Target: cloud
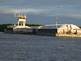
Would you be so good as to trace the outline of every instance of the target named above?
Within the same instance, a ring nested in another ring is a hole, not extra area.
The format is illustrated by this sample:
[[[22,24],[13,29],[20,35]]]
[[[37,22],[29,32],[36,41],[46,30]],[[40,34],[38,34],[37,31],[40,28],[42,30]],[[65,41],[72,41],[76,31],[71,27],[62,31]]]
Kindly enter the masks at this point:
[[[39,14],[41,13],[45,10],[43,9],[39,9],[27,8],[28,9],[24,8],[15,8],[17,9],[13,8],[2,8],[1,10],[0,8],[0,13],[11,14],[22,13],[26,13]]]
[[[66,5],[65,7],[64,5],[60,5],[60,6],[49,6],[49,7],[42,7],[42,8],[27,8],[27,7],[23,7],[23,8],[11,8],[11,7],[2,7],[2,8],[0,8],[0,13],[5,13],[5,14],[17,14],[17,13],[22,13],[22,14],[35,14],[35,15],[42,15],[42,16],[66,16],[66,17],[71,17],[71,18],[81,18],[81,12],[80,11],[81,11],[81,8],[77,8],[77,6],[74,7],[73,5]],[[76,9],[77,8],[77,9]]]
[[[73,18],[81,19],[81,14],[80,13],[76,14],[77,13],[71,13],[73,14],[69,14],[65,15],[65,16]]]

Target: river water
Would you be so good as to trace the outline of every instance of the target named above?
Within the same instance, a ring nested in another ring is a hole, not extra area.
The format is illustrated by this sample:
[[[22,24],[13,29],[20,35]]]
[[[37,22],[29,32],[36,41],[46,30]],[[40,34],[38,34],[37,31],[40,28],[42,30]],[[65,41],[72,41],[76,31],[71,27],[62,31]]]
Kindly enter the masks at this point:
[[[44,36],[28,35],[14,34],[10,34],[0,33],[0,61],[81,61],[81,38],[66,38],[58,37]]]

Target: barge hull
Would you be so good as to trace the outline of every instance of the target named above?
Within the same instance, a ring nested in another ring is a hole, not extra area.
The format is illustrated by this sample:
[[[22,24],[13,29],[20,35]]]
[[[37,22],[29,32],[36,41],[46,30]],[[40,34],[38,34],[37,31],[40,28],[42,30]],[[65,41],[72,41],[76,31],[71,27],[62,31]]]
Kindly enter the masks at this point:
[[[77,34],[56,34],[57,37],[81,37],[81,35]]]
[[[56,36],[57,29],[29,29],[27,30],[26,28],[26,31],[13,31],[13,29],[8,29],[4,32],[6,33],[19,34],[26,34],[35,35],[48,36]],[[31,31],[30,32],[30,30],[31,30]]]

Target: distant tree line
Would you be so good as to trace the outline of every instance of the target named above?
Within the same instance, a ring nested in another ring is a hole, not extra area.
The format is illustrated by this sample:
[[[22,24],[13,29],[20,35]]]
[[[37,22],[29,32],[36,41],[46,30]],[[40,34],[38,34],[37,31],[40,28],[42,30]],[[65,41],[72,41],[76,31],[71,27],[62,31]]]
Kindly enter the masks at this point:
[[[5,31],[3,30],[8,28],[6,27],[13,24],[0,24],[0,32],[1,32]]]

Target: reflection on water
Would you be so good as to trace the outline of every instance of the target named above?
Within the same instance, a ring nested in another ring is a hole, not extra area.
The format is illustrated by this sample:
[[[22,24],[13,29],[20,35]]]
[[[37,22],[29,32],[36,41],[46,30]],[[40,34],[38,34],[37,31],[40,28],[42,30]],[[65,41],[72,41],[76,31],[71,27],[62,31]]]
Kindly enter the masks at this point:
[[[40,36],[28,35],[12,34],[8,34],[0,33],[0,61],[81,61],[81,38],[66,38],[56,37]]]

